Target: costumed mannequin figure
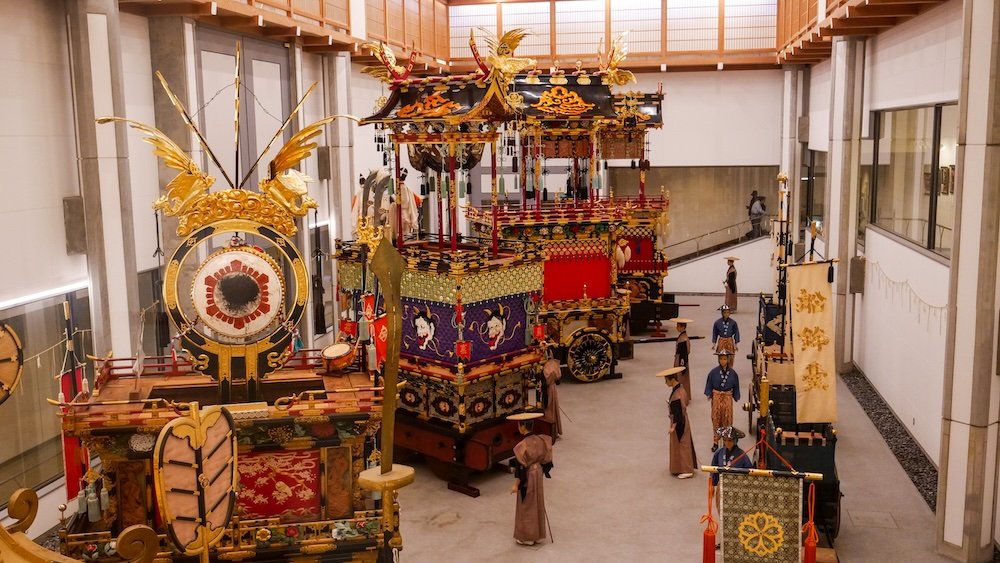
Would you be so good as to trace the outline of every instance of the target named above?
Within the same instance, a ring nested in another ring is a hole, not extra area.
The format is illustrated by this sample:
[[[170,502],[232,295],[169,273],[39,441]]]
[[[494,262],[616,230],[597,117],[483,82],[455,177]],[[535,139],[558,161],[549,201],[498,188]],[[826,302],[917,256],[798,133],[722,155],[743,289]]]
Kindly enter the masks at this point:
[[[722,316],[713,323],[712,336],[712,340],[716,353],[725,351],[734,356],[737,351],[740,340],[739,328],[736,320],[731,318],[732,310],[726,303],[719,308]]]
[[[686,332],[686,326],[694,321],[692,319],[684,318],[674,318],[667,321],[676,323],[676,327],[679,333],[676,342],[674,361],[674,367],[684,367],[685,369],[678,374],[678,378],[686,393],[688,402],[693,395],[691,389],[689,364],[690,346],[690,340]]]
[[[723,283],[725,290],[725,304],[728,305],[733,313],[737,312],[738,305],[737,302],[737,272],[734,264],[738,257],[730,256],[726,258],[728,266],[726,277]]]
[[[722,438],[724,447],[714,453],[711,465],[719,467],[729,467],[747,469],[752,469],[754,466],[749,454],[744,455],[744,451],[735,443],[746,434],[730,425],[718,429],[716,433],[716,439]],[[718,473],[714,473],[711,478],[714,487],[716,509],[721,515],[719,487],[720,478]]]
[[[541,412],[511,414],[507,419],[517,421],[519,430],[524,437],[514,448],[514,458],[511,462],[516,478],[511,490],[516,496],[514,539],[519,545],[533,545],[546,537],[547,516],[544,503],[543,478],[550,478],[549,472],[553,466],[552,461],[552,441],[549,436],[533,434],[533,420],[543,416]]]
[[[718,448],[719,437],[718,432],[721,428],[732,425],[733,417],[733,403],[739,401],[740,397],[739,376],[730,366],[731,356],[724,352],[717,353],[719,365],[711,370],[706,378],[705,395],[711,403],[711,417],[714,433],[712,451],[715,452]]]
[[[544,415],[541,419],[553,425],[556,438],[562,435],[561,417],[558,397],[557,384],[561,377],[562,373],[560,361],[551,357],[543,364],[542,373],[544,380],[541,387],[541,402],[544,409]]]
[[[669,410],[670,421],[669,434],[669,472],[680,479],[693,477],[694,469],[698,464],[692,437],[690,422],[687,413],[687,405],[690,400],[678,377],[685,369],[679,366],[663,370],[655,375],[665,377],[665,384],[672,389],[667,401]]]

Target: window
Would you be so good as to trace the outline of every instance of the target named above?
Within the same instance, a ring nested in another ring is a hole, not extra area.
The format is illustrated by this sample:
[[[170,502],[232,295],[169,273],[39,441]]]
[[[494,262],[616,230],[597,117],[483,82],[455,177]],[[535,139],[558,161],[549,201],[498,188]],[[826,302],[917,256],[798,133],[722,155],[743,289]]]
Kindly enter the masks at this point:
[[[874,117],[876,130],[870,151],[863,151],[861,174],[860,207],[869,207],[867,221],[917,243],[949,258],[952,246],[955,209],[955,159],[957,150],[958,108],[954,105],[926,107],[877,112]]]
[[[0,507],[5,506],[11,494],[20,487],[38,488],[62,476],[64,471],[60,421],[56,408],[48,404],[46,399],[57,399],[60,383],[55,376],[72,369],[74,363],[67,355],[63,342],[66,326],[64,315],[63,302],[68,300],[76,332],[74,337],[77,360],[82,361],[86,353],[94,353],[90,331],[90,320],[88,290],[84,289],[63,296],[41,300],[0,311],[0,322],[8,323],[18,335],[23,347],[25,362],[19,386],[0,409],[0,424],[5,430],[5,438],[0,441]]]
[[[822,230],[825,219],[825,208],[827,153],[804,148],[802,157],[800,198],[799,205],[799,216],[800,240],[804,240],[804,232],[815,221]]]

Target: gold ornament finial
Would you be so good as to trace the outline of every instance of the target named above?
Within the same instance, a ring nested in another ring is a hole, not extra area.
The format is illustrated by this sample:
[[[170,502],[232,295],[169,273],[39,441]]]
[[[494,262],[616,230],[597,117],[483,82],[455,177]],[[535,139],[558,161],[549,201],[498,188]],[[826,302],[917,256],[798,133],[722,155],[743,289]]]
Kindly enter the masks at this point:
[[[777,181],[780,183],[784,184],[788,181],[788,177],[786,173],[784,172],[780,172],[777,177]]]
[[[386,233],[384,226],[377,226],[376,222],[371,218],[365,217],[361,217],[356,228],[356,236],[358,243],[366,245],[369,249],[371,255],[385,237]]]

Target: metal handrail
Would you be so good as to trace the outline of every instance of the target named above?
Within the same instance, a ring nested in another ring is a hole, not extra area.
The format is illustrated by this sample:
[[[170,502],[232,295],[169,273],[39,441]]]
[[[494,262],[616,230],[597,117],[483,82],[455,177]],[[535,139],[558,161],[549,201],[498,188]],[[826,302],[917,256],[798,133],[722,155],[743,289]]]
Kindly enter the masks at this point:
[[[672,256],[673,254],[670,249],[687,243],[696,242],[696,249],[693,255],[700,255],[701,251],[701,243],[707,237],[721,233],[727,232],[731,232],[735,229],[739,228],[740,238],[747,232],[742,228],[752,229],[752,222],[748,219],[735,224],[724,227],[681,241],[667,245],[664,250],[667,256]],[[770,226],[773,219],[777,215],[766,215],[762,218],[761,225],[761,230],[762,236],[770,233]]]

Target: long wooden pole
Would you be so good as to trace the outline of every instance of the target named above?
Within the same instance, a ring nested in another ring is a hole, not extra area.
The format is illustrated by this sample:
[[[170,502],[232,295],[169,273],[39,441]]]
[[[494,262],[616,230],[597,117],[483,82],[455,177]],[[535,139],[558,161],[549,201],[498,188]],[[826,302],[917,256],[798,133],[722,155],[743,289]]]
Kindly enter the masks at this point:
[[[403,193],[401,176],[400,153],[400,145],[394,142],[393,146],[395,155],[394,160],[395,205],[396,211],[396,248],[401,250],[403,246],[403,222],[402,218],[403,210]]]
[[[498,254],[498,204],[497,181],[497,142],[495,139],[491,146],[491,201],[492,223],[491,236],[492,234],[492,254],[495,259]]]
[[[448,195],[449,199],[449,228],[451,240],[451,247],[452,251],[457,251],[457,193],[456,172],[455,168],[456,164],[456,144],[453,142],[449,142],[449,191]]]

